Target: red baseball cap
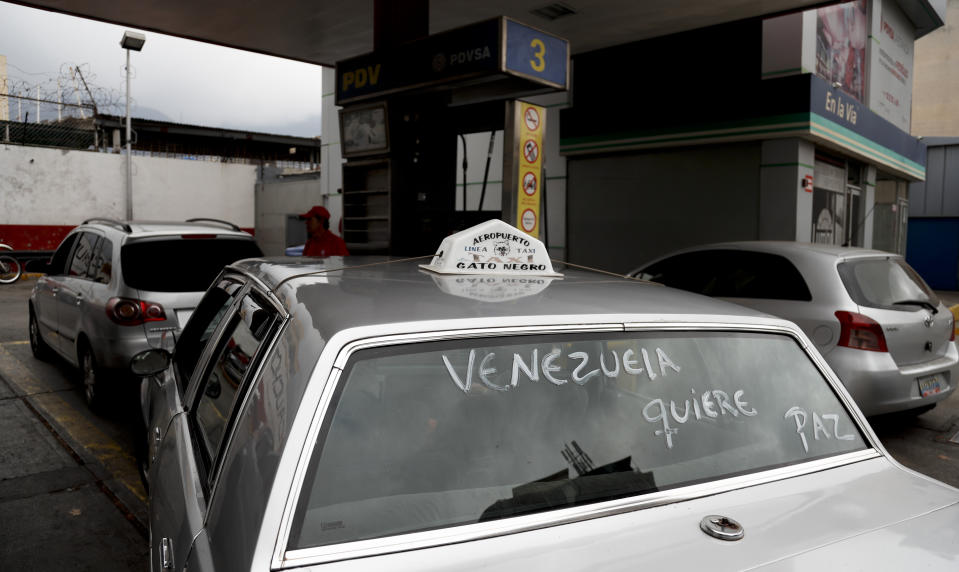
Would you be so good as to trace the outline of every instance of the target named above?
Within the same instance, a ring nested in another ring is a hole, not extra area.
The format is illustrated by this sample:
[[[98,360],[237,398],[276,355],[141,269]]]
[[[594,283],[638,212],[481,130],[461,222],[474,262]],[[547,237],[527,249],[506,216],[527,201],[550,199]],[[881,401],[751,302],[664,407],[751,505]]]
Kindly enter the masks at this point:
[[[331,216],[329,212],[325,207],[321,206],[314,206],[307,212],[300,215],[299,216],[300,219],[306,219],[316,217],[329,220]]]

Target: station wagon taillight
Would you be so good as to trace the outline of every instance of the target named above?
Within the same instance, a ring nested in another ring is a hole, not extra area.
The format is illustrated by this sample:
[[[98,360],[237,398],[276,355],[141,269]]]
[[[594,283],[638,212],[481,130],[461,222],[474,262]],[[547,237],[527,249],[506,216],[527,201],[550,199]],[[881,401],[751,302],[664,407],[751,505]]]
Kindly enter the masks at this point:
[[[838,345],[855,349],[880,352],[888,352],[885,338],[880,324],[874,320],[862,314],[844,311],[836,311],[835,314],[841,324],[841,331]]]
[[[111,320],[119,325],[130,326],[139,325],[146,322],[167,320],[162,305],[146,301],[128,298],[114,297],[109,300],[106,307],[106,313]]]

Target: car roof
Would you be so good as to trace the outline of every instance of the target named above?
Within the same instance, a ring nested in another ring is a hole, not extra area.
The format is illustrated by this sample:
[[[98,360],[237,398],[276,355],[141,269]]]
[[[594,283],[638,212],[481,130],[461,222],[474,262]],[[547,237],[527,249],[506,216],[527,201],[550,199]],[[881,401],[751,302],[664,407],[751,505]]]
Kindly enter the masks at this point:
[[[560,316],[571,317],[584,324],[607,323],[645,319],[649,315],[665,321],[719,321],[730,318],[734,323],[769,323],[773,318],[753,310],[722,301],[615,274],[571,269],[559,263],[555,269],[564,274],[560,279],[532,276],[501,277],[486,275],[442,276],[420,268],[418,264],[428,262],[429,256],[418,260],[372,257],[291,258],[249,259],[234,263],[231,267],[256,278],[276,294],[290,312],[306,309],[319,329],[329,335],[348,328],[436,320],[471,320],[492,319],[517,324],[527,320],[531,326],[541,322],[534,319]]]
[[[789,253],[812,255],[837,258],[874,257],[880,256],[887,257],[901,257],[895,253],[871,249],[825,244],[789,241],[770,241],[758,240],[756,241],[738,241],[707,244],[680,250],[669,254],[668,256],[682,252],[693,252],[703,250],[736,249],[788,254]]]
[[[188,233],[208,233],[223,236],[231,236],[252,239],[250,234],[238,228],[230,228],[233,223],[223,222],[155,221],[125,220],[92,219],[83,223],[82,227],[88,227],[92,226],[122,233],[132,238],[138,238],[146,236],[157,236]]]

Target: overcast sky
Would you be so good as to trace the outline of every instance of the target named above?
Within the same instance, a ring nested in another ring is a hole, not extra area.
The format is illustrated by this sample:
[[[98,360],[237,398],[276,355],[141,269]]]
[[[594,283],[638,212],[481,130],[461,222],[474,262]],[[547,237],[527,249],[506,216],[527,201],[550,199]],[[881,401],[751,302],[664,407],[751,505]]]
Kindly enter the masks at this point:
[[[145,31],[147,40],[142,52],[131,52],[133,115],[190,124],[311,137],[320,135],[321,67],[197,42]],[[143,31],[0,2],[0,54],[7,57],[7,73],[11,79],[33,84],[56,79],[62,67],[86,64],[93,77],[87,79],[91,84],[124,95],[125,51],[118,45],[125,29]]]

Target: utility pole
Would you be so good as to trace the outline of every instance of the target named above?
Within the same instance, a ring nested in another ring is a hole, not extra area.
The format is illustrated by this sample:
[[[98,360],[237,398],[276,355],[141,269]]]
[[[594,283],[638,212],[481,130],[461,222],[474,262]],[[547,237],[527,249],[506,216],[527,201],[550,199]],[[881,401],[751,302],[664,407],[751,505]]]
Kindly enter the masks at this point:
[[[130,62],[130,50],[141,51],[145,41],[145,35],[135,32],[125,31],[120,44],[126,51],[126,216],[127,220],[133,220],[133,193],[132,170],[131,127],[130,104],[130,81],[131,77]]]

